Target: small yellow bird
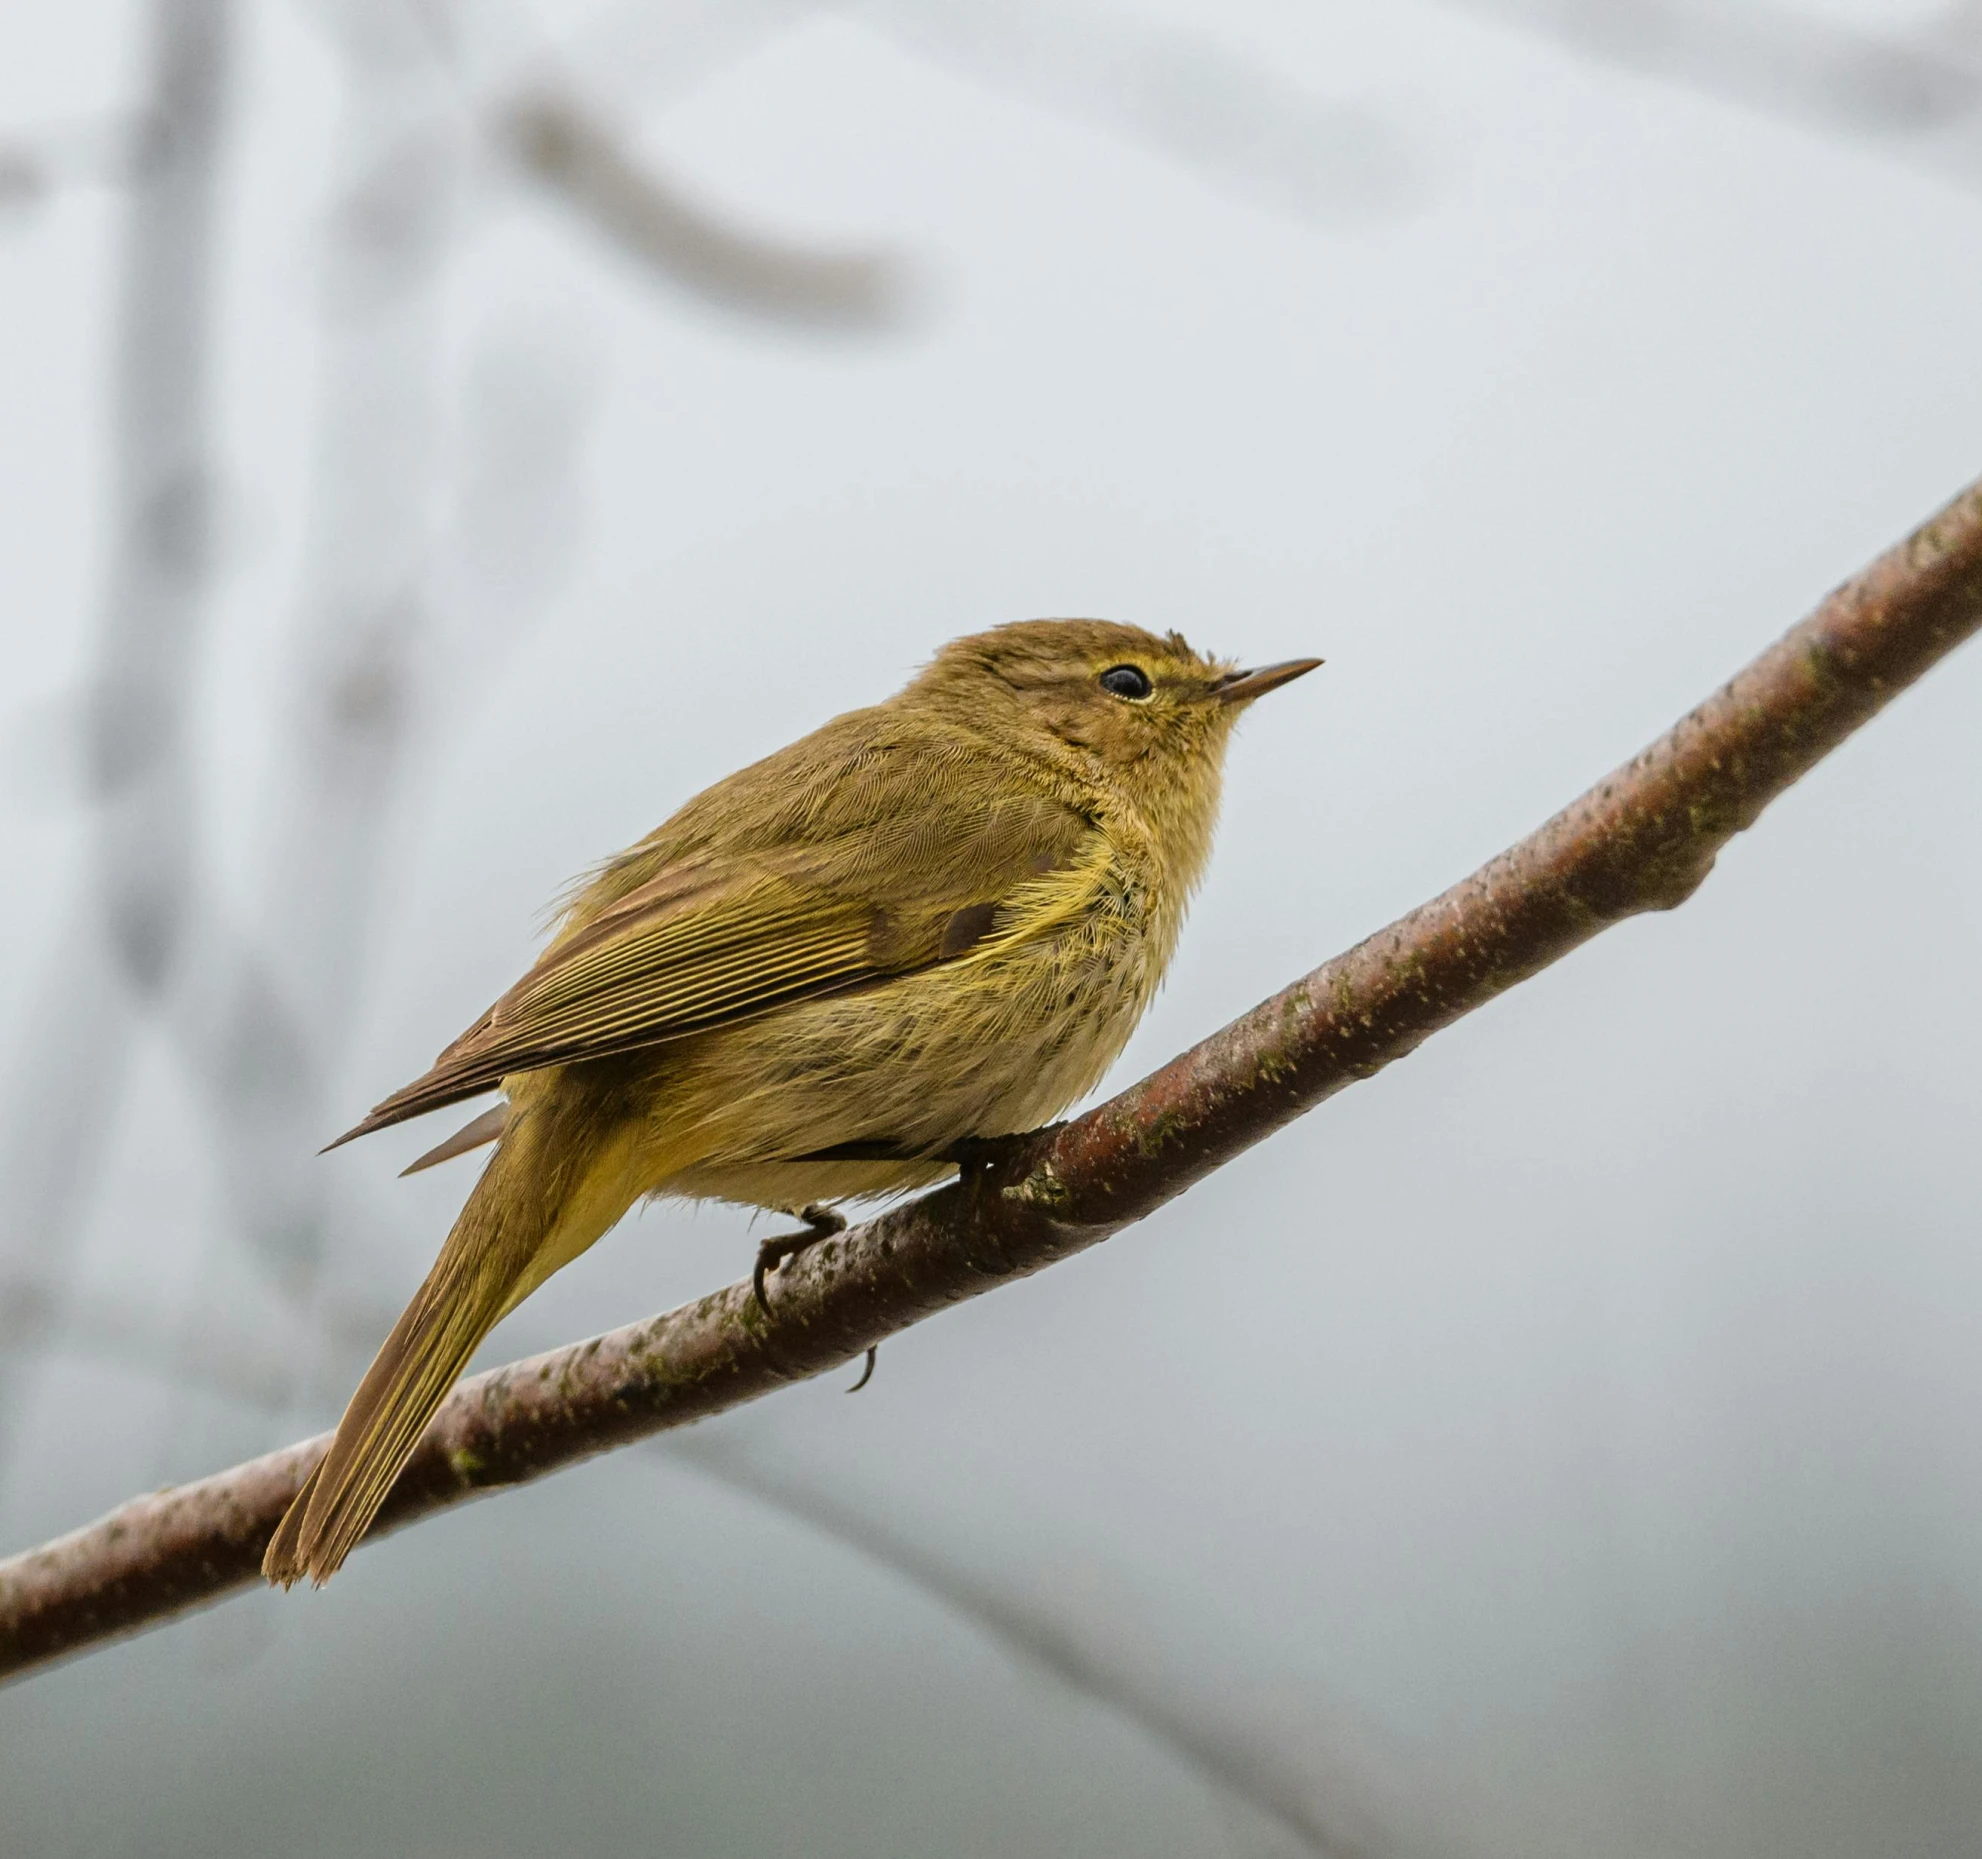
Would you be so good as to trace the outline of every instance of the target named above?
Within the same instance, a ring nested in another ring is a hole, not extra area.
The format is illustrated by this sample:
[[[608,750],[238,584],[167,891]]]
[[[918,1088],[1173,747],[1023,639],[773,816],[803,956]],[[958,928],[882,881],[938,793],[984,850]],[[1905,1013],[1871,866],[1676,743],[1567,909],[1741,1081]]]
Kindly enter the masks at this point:
[[[492,1326],[647,1195],[716,1199],[798,1214],[810,1229],[760,1249],[757,1274],[841,1225],[831,1204],[924,1186],[945,1177],[962,1142],[1024,1131],[1052,1118],[1099,1082],[1157,989],[1210,850],[1227,739],[1242,708],[1321,662],[1303,658],[1247,672],[1197,654],[1179,637],[1096,620],[1026,621],[955,641],[887,703],[848,714],[705,791],[582,886],[536,965],[412,1084],[390,1096],[339,1142],[500,1088],[507,1100],[419,1160],[416,1169],[494,1140],[496,1148],[428,1276],[356,1390],[324,1458],[278,1526],[263,1561],[270,1581],[327,1580],[366,1532],[430,1418]]]

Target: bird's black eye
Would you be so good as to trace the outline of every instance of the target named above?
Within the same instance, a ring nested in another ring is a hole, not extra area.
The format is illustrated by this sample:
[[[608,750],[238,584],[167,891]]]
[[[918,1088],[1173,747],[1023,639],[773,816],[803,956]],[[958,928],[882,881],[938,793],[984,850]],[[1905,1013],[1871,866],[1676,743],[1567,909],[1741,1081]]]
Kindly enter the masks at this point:
[[[1100,674],[1099,681],[1102,687],[1117,696],[1134,701],[1149,698],[1153,688],[1149,677],[1136,666],[1126,664],[1113,667]]]

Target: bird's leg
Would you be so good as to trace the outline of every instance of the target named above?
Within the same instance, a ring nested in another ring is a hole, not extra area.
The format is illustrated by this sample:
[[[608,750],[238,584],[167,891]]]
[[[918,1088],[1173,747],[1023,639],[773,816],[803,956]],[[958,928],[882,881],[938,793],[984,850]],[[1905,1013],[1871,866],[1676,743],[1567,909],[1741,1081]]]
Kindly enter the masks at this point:
[[[985,1194],[997,1170],[1014,1161],[1022,1161],[1024,1154],[1048,1131],[1039,1130],[986,1137],[971,1136],[960,1139],[941,1152],[941,1158],[958,1164],[958,1181],[973,1221],[981,1222],[986,1249],[996,1257],[972,1261],[982,1269],[1006,1274],[1013,1268],[998,1246],[996,1219],[984,1217],[997,1211],[985,1209]]]
[[[767,1317],[771,1314],[766,1295],[765,1280],[767,1272],[781,1268],[785,1261],[812,1246],[845,1230],[846,1219],[835,1211],[815,1203],[799,1209],[799,1217],[807,1223],[804,1231],[768,1238],[760,1244],[752,1276],[753,1288],[757,1303]]]
[[[770,1314],[765,1292],[765,1276],[771,1270],[781,1268],[784,1261],[813,1245],[844,1230],[846,1219],[835,1211],[813,1204],[801,1209],[799,1216],[808,1223],[804,1232],[778,1236],[761,1243],[753,1273],[753,1289],[757,1302],[766,1315]],[[858,1393],[873,1377],[878,1354],[878,1344],[866,1350],[863,1371],[847,1392]]]

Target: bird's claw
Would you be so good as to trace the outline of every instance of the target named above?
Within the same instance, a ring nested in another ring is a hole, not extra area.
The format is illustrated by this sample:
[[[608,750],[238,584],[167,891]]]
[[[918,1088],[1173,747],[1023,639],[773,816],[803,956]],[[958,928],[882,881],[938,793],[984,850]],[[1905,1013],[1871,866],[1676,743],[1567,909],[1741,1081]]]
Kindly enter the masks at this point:
[[[804,1231],[776,1236],[765,1240],[759,1246],[752,1274],[753,1293],[760,1310],[768,1317],[771,1313],[766,1292],[766,1274],[774,1269],[780,1269],[787,1260],[823,1240],[835,1236],[846,1228],[845,1218],[833,1210],[814,1204],[801,1209],[798,1216],[807,1223]]]

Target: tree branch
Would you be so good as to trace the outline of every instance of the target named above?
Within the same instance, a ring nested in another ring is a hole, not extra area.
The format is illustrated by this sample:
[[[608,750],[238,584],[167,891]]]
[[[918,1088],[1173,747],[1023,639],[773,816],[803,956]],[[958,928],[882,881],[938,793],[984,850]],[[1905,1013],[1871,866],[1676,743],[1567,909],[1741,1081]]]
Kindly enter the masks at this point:
[[[497,133],[516,160],[614,241],[680,287],[729,311],[791,324],[869,333],[898,326],[908,312],[908,267],[886,251],[810,250],[737,230],[633,157],[607,127],[569,96],[543,89],[510,103],[497,120]]]
[[[772,1318],[756,1310],[747,1280],[655,1319],[478,1376],[459,1387],[436,1417],[379,1519],[382,1531],[842,1366],[872,1344],[958,1301],[1082,1251],[1142,1218],[1263,1137],[1629,915],[1681,904],[1705,877],[1719,849],[1777,795],[1982,624],[1982,482],[1851,582],[1643,753],[1468,879],[1299,981],[1097,1110],[971,1158],[959,1181],[808,1250],[774,1281]],[[265,1541],[326,1444],[324,1435],[192,1484],[136,1499],[94,1524],[0,1565],[0,1674],[18,1673],[213,1600],[256,1581]]]

